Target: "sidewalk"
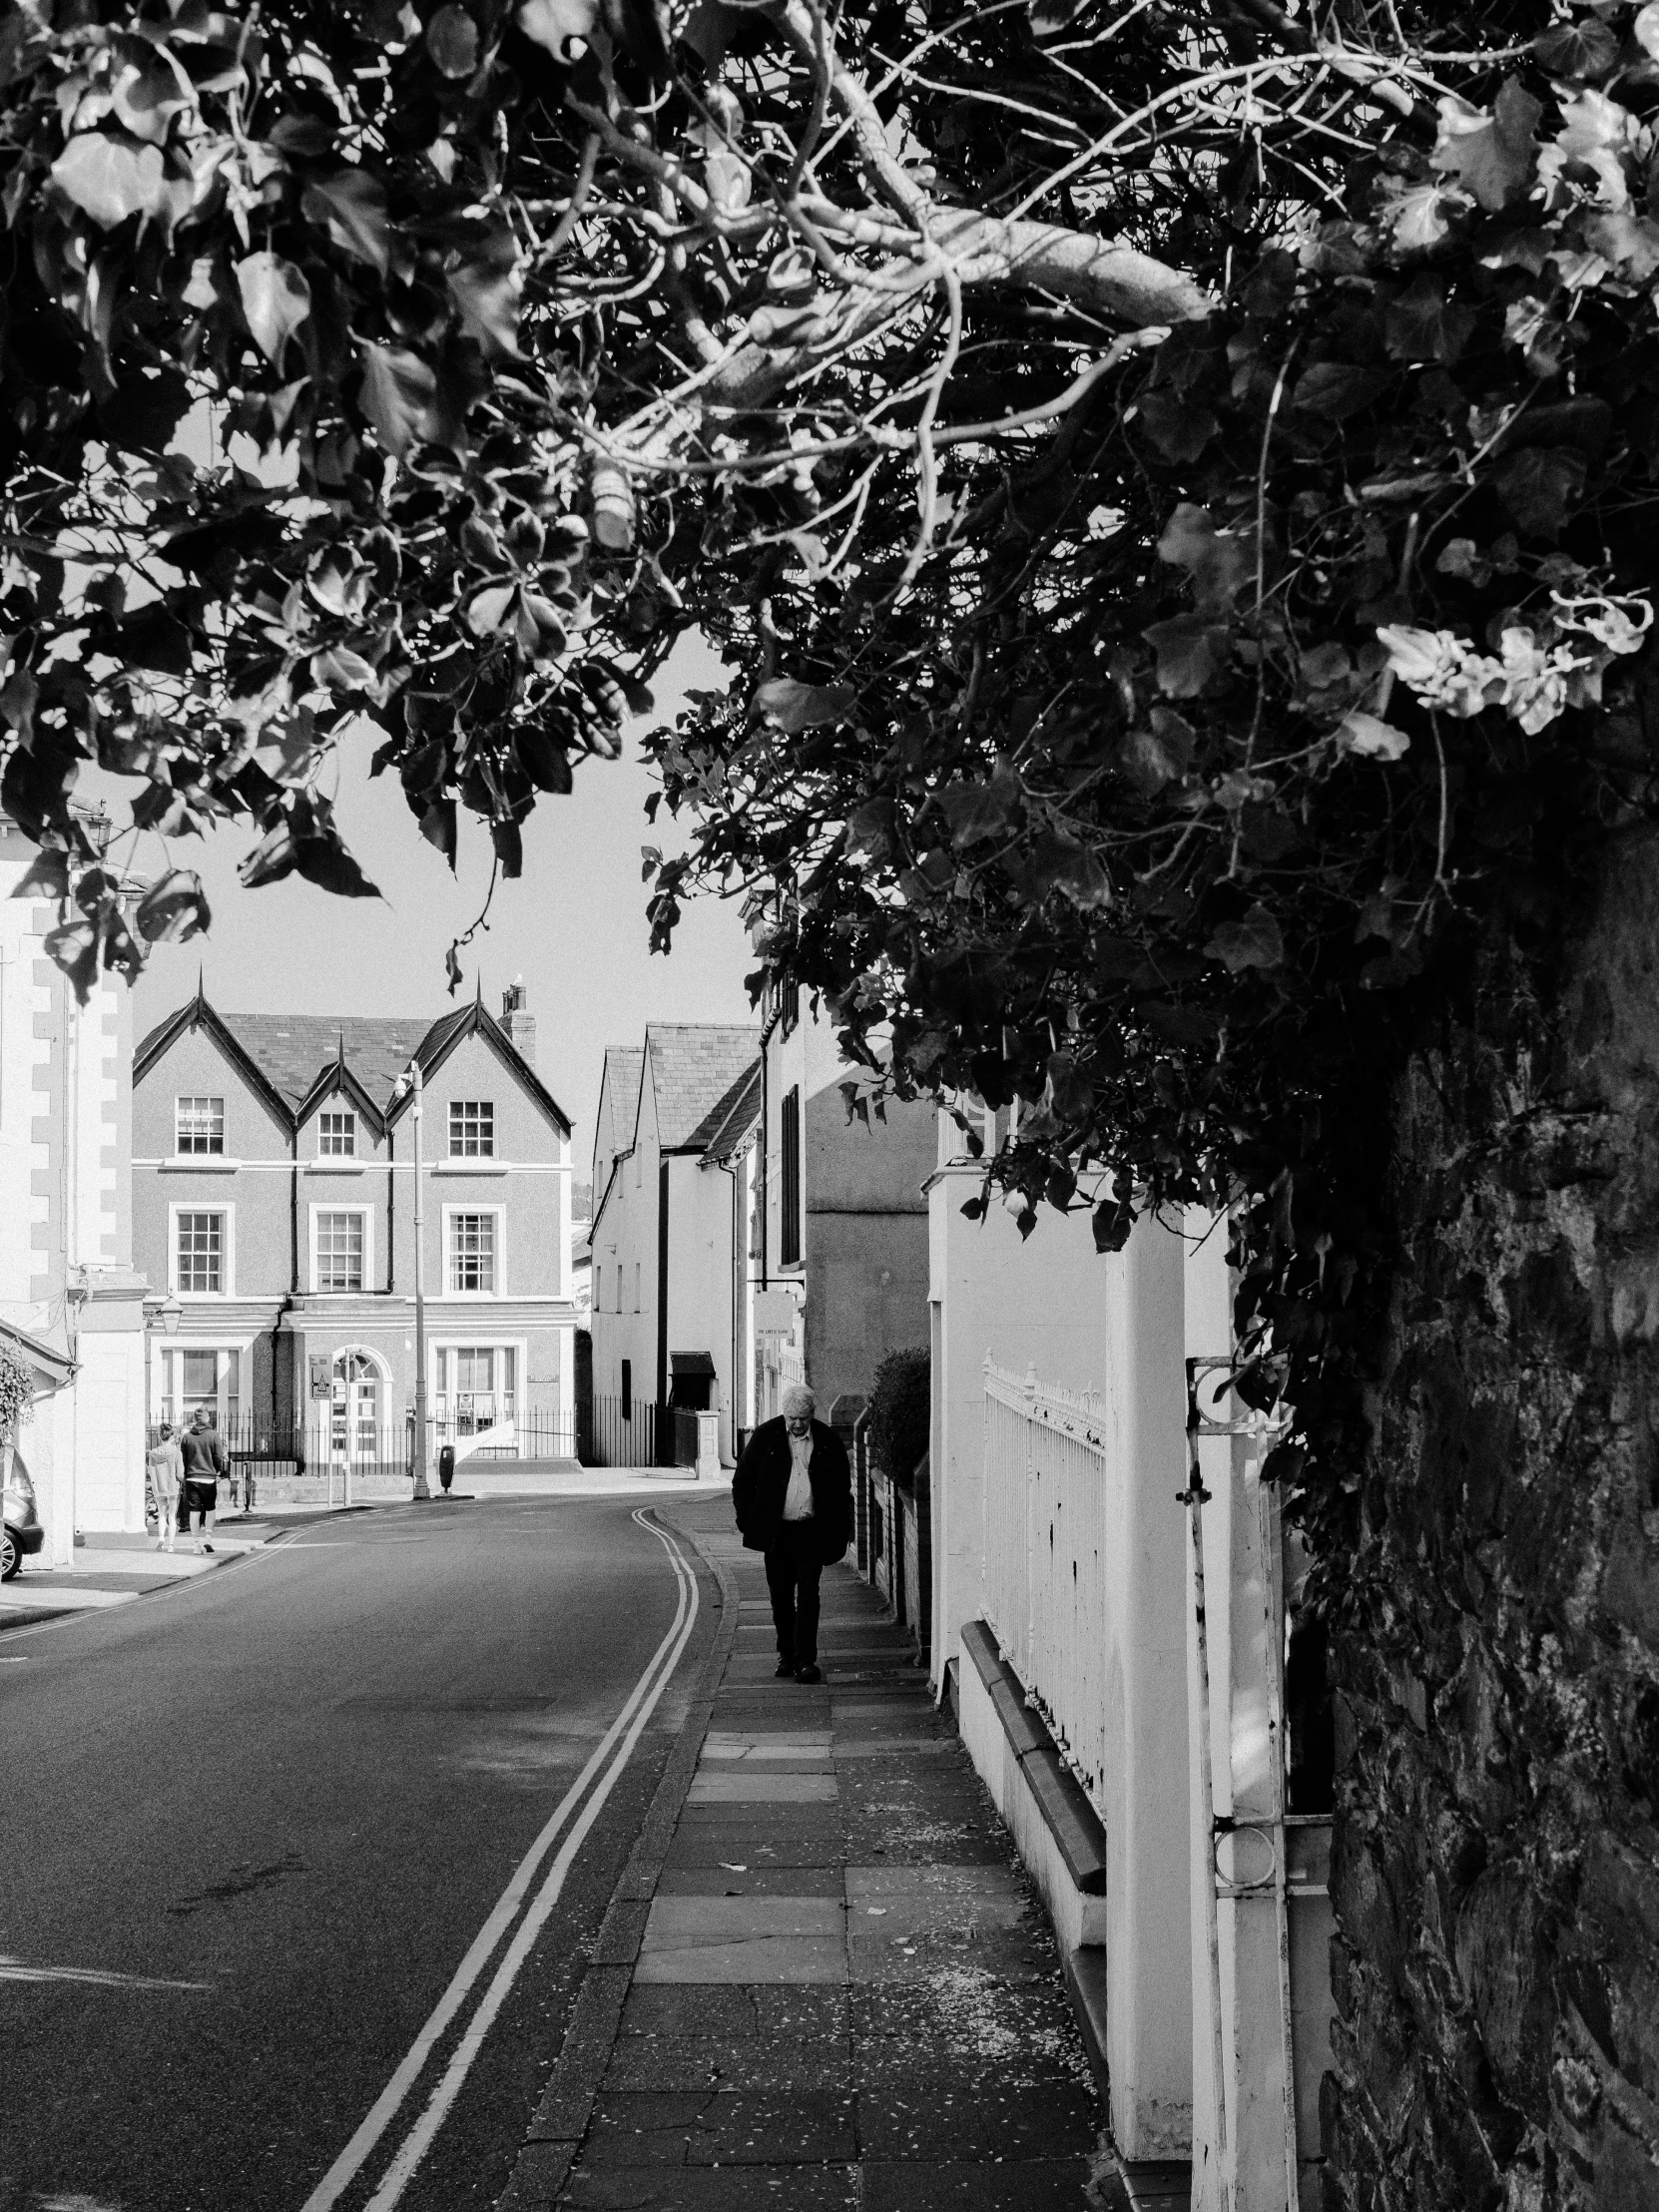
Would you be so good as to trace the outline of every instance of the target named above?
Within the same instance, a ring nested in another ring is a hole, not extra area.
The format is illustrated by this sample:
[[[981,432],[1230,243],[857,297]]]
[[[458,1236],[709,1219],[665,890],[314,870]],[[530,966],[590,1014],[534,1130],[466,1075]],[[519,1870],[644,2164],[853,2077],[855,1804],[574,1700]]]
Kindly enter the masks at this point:
[[[1010,1841],[904,1643],[870,1590],[843,1566],[825,1575],[821,1686],[779,1681],[761,1558],[739,1547],[727,1499],[664,1501],[663,1519],[694,1537],[720,1574],[727,1607],[704,1683],[629,1870],[621,1880],[500,2212],[559,2206],[665,2212],[822,2212],[851,2206],[862,2212],[1072,2212],[1126,2201],[1105,2157],[1102,2107],[1065,1994],[1052,1933],[1018,1868]]]
[[[312,1506],[281,1514],[228,1512],[217,1516],[211,1555],[200,1553],[198,1539],[181,1537],[175,1552],[156,1551],[154,1537],[147,1533],[98,1533],[76,1545],[72,1567],[51,1569],[26,1559],[19,1575],[0,1586],[0,1633],[72,1613],[114,1607],[213,1571],[266,1544],[287,1528],[329,1517],[329,1509]]]

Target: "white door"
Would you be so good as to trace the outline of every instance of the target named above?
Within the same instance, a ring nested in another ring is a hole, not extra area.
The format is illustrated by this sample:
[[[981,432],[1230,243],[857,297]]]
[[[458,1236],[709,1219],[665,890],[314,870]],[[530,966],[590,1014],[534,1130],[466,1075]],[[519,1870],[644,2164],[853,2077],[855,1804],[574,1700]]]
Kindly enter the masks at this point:
[[[354,1465],[370,1464],[380,1458],[381,1379],[373,1363],[363,1354],[346,1351],[336,1356],[332,1373],[330,1415],[330,1456],[336,1463]]]

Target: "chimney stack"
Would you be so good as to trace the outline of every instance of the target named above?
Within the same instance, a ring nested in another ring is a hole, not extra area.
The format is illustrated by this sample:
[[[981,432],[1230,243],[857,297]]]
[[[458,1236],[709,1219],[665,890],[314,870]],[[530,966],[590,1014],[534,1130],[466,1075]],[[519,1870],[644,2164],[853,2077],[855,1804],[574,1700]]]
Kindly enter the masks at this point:
[[[535,1062],[536,1021],[527,1009],[527,994],[522,977],[517,977],[504,993],[502,1025],[507,1035],[524,1060],[533,1067]]]

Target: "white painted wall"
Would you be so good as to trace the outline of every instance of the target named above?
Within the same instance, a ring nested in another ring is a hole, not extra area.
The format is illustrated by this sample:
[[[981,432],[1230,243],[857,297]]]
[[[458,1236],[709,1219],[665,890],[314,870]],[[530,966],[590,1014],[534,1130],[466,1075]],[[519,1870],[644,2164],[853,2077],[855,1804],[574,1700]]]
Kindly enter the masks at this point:
[[[930,1292],[938,1357],[932,1446],[935,1668],[958,1654],[961,1623],[979,1616],[984,1524],[983,1360],[1074,1391],[1097,1390],[1107,1405],[1105,1638],[1107,1642],[1104,1797],[1108,1868],[1105,1914],[1112,2127],[1120,2152],[1134,2160],[1185,2156],[1192,2130],[1191,1892],[1189,1850],[1185,1524],[1176,1494],[1185,1486],[1184,1246],[1179,1233],[1144,1219],[1121,1254],[1097,1255],[1087,1209],[1063,1220],[1048,1214],[1022,1243],[1014,1216],[995,1200],[983,1223],[964,1219],[959,1206],[980,1187],[953,1123],[941,1116],[941,1164],[930,1183]]]

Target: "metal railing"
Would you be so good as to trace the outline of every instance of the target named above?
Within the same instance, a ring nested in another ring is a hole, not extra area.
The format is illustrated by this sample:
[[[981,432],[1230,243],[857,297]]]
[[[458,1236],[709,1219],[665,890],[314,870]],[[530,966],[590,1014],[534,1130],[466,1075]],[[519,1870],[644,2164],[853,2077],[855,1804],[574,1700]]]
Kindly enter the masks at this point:
[[[1104,1813],[1106,1613],[1105,1609],[1107,1413],[1104,1398],[1040,1384],[1033,1370],[1021,1379],[987,1361],[984,1370],[985,1445],[982,1609],[1002,1649],[1097,1809]]]
[[[412,1474],[414,1423],[407,1415],[402,1421],[375,1422],[352,1415],[340,1420],[321,1406],[302,1420],[285,1422],[245,1415],[211,1425],[225,1447],[229,1477],[240,1481],[240,1469],[275,1476],[325,1475],[330,1467],[379,1476]],[[454,1444],[461,1464],[473,1459],[482,1464],[576,1457],[576,1417],[535,1409],[485,1427],[429,1418],[426,1464],[433,1475],[441,1446]],[[159,1436],[159,1424],[152,1424],[148,1437],[153,1444]]]
[[[698,1462],[698,1414],[682,1406],[633,1398],[626,1411],[619,1396],[594,1396],[578,1410],[578,1452],[583,1465],[621,1467],[695,1467]]]

